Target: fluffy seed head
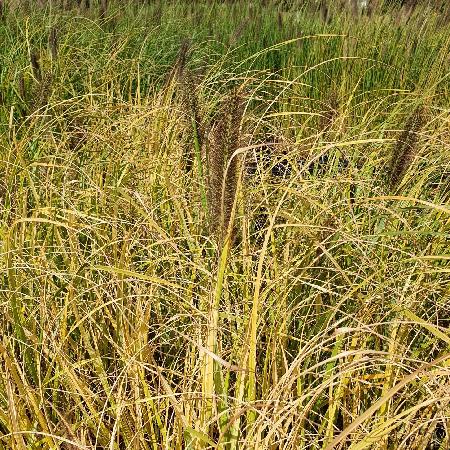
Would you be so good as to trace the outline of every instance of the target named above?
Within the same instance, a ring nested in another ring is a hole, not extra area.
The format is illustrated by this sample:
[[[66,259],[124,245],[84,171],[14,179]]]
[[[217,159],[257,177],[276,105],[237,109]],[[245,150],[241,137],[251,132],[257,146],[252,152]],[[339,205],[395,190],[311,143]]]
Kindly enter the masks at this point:
[[[33,72],[33,74],[36,79],[36,80],[41,81],[42,79],[42,75],[39,60],[39,58],[36,52],[32,52],[31,55],[31,64]]]
[[[229,226],[237,188],[239,163],[237,157],[232,157],[234,152],[240,145],[240,126],[243,114],[244,106],[242,94],[236,89],[231,92],[223,102],[215,123],[210,134],[208,159],[209,173],[209,200],[212,230],[222,239],[224,238]]]
[[[404,130],[396,141],[391,161],[389,172],[390,183],[391,187],[396,187],[402,179],[413,161],[417,152],[418,134],[425,123],[425,111],[423,106],[419,106],[409,118],[406,123]]]
[[[52,56],[53,59],[56,59],[58,54],[58,31],[56,27],[52,27],[52,28],[49,35],[49,43]]]
[[[181,94],[181,101],[184,114],[187,139],[183,150],[182,163],[184,172],[189,173],[192,169],[194,158],[194,146],[197,145],[200,150],[203,146],[204,140],[204,135],[203,122],[198,99],[198,83],[191,71],[186,71],[180,80]]]

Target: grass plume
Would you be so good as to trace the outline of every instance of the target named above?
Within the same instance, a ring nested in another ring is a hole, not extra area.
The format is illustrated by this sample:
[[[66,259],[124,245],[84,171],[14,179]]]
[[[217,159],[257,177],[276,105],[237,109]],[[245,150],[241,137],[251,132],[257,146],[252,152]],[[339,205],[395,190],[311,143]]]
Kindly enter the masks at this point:
[[[419,134],[425,123],[426,114],[423,106],[418,106],[413,113],[408,119],[406,123],[403,131],[400,135],[395,144],[389,170],[389,179],[391,187],[394,188],[399,184],[411,165],[418,151]]]
[[[6,16],[6,4],[3,2],[6,0],[0,0],[0,21],[4,20]]]
[[[33,74],[35,78],[38,82],[42,81],[42,73],[40,63],[40,58],[37,52],[33,51],[30,57]]]
[[[201,163],[200,159],[202,158],[201,152],[204,147],[205,137],[204,124],[203,122],[198,93],[199,87],[192,72],[187,69],[181,77],[181,94],[182,104],[186,119],[187,141],[183,151],[182,162],[183,169],[185,173],[189,173],[192,169],[196,157],[198,152],[198,163]]]
[[[58,55],[58,30],[56,27],[52,27],[50,31],[49,38],[49,44],[51,52],[52,57],[55,61]]]
[[[191,46],[191,42],[187,39],[183,39],[180,46],[179,50],[172,68],[169,74],[167,80],[167,84],[175,80],[182,85],[186,83],[184,75],[190,54]]]
[[[238,89],[234,89],[222,102],[220,109],[217,115],[209,137],[208,150],[208,167],[209,183],[208,190],[209,194],[210,214],[213,232],[217,234],[222,240],[228,229],[232,209],[236,193],[238,173],[238,157],[232,157],[234,152],[240,147],[240,129],[244,105],[242,93]]]
[[[104,20],[106,17],[108,9],[108,0],[100,0],[99,7],[99,16],[100,20]]]

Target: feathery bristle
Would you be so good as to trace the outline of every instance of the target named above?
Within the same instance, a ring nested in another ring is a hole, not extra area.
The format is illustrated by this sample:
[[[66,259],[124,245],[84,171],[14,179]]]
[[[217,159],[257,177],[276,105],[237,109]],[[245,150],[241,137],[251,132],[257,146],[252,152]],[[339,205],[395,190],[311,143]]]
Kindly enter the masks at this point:
[[[40,81],[33,91],[33,100],[30,106],[30,111],[36,110],[41,108],[47,104],[52,91],[53,78],[51,73],[45,73],[45,75]]]
[[[397,140],[395,146],[389,170],[391,188],[397,186],[407,171],[413,161],[417,151],[418,133],[424,125],[425,121],[425,109],[420,105],[409,118],[406,123],[405,128]]]
[[[230,35],[229,41],[229,45],[232,46],[236,44],[239,40],[241,37],[243,32],[247,26],[249,22],[249,18],[244,18],[246,19],[242,20],[232,35]]]
[[[23,73],[20,73],[19,78],[19,94],[22,100],[25,100],[26,96],[25,79]]]
[[[76,151],[80,149],[86,141],[87,137],[87,132],[86,125],[83,120],[83,119],[79,117],[75,117],[69,124],[68,129],[68,148],[72,151]]]
[[[209,137],[208,148],[208,192],[209,196],[208,201],[209,205],[212,231],[217,232],[220,228],[222,208],[221,204],[223,177],[224,172],[225,154],[224,143],[227,129],[225,117],[220,113],[218,122],[214,125]]]
[[[224,185],[222,189],[223,195],[222,201],[223,207],[223,222],[222,224],[224,232],[228,229],[228,227],[236,194],[238,178],[238,157],[232,154],[240,147],[240,129],[244,108],[244,103],[241,93],[235,90],[230,97],[230,105],[231,109],[230,114],[229,144],[227,158],[228,167],[225,168]]]
[[[356,0],[350,0],[350,5],[351,11],[354,16],[358,16],[359,14],[359,10],[358,1]]]
[[[321,0],[318,7],[322,21],[326,24],[328,24],[330,20],[330,16],[328,6],[325,0]]]

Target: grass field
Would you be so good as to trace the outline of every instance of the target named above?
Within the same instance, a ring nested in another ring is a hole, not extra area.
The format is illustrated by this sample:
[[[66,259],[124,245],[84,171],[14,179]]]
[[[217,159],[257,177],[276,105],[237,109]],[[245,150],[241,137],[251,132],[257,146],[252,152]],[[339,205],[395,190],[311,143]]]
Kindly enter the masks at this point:
[[[249,449],[449,450],[450,441],[450,5],[446,1],[370,2],[363,8],[353,1],[114,1],[0,0],[0,450]]]

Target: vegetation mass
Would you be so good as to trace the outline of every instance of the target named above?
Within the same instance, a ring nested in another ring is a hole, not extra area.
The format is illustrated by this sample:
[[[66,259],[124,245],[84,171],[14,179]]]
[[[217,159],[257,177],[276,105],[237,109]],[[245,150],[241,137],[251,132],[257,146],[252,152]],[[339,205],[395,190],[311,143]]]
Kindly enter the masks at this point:
[[[0,450],[51,449],[250,449],[449,450],[450,436],[450,5],[444,1],[228,1],[0,0]]]

